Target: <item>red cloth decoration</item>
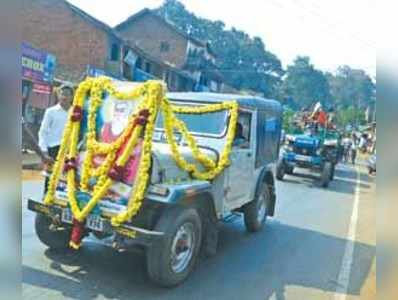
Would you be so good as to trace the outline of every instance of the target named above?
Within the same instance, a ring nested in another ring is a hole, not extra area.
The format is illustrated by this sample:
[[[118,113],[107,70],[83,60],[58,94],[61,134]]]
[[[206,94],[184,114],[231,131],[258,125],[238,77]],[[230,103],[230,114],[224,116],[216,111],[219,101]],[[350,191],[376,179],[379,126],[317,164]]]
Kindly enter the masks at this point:
[[[78,122],[82,120],[83,116],[83,111],[81,106],[75,105],[73,108],[72,112],[71,119],[73,122]]]
[[[75,219],[73,219],[73,226],[70,239],[69,246],[74,249],[77,250],[80,248],[82,239],[84,234],[84,222],[80,222]]]
[[[148,109],[142,109],[141,111],[140,109],[139,116],[141,116],[147,119],[149,117],[150,113]]]
[[[77,163],[76,158],[72,157],[73,158],[69,158],[65,159],[64,170],[64,172],[67,172],[72,169],[77,170]]]
[[[121,166],[117,165],[115,165],[109,170],[108,174],[109,178],[110,178],[114,181],[116,181],[121,182],[123,179],[125,171],[125,168]]]
[[[142,126],[146,124],[147,122],[147,118],[146,118],[142,116],[139,116],[134,120],[135,124],[142,125]]]
[[[150,113],[148,109],[142,109],[138,114],[138,115],[134,120],[134,125],[140,125],[144,126],[147,123]]]

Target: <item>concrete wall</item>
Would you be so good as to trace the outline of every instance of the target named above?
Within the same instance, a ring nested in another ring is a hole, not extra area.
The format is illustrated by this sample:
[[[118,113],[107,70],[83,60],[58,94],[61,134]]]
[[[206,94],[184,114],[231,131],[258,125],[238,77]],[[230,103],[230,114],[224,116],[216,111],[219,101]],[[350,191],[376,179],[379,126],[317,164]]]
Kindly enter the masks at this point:
[[[148,13],[139,17],[133,22],[127,24],[117,31],[125,38],[132,41],[143,50],[153,56],[163,61],[171,64],[178,68],[182,68],[185,63],[187,46],[187,40],[181,35],[176,32],[157,17]],[[169,50],[162,49],[162,44],[167,43]]]
[[[22,40],[29,43],[35,47],[53,53],[57,58],[56,77],[66,80],[78,81],[85,71],[87,65],[91,65],[101,69],[105,68],[105,62],[109,57],[110,42],[108,38],[108,33],[93,24],[70,9],[67,3],[62,0],[23,0],[22,15]]]

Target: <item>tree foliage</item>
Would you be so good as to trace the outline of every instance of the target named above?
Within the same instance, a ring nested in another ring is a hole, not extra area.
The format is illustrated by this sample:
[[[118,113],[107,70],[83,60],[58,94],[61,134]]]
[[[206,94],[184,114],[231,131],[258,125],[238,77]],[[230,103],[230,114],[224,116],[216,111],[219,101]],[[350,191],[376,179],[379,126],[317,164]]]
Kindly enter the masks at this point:
[[[217,65],[224,77],[226,83],[238,89],[256,91],[270,97],[275,96],[277,84],[280,83],[283,72],[280,60],[272,53],[267,51],[264,43],[261,38],[257,37],[252,38],[246,33],[235,28],[227,29],[222,21],[213,21],[198,17],[186,10],[183,4],[176,0],[166,0],[162,6],[157,10],[158,14],[173,24],[179,29],[200,40],[209,41],[211,49],[215,52],[217,59]]]
[[[285,131],[286,132],[291,132],[291,128],[292,126],[295,113],[292,109],[288,108],[285,108],[283,112],[283,123],[282,127]]]
[[[354,127],[356,127],[360,125],[364,125],[366,122],[365,112],[362,110],[353,106],[349,106],[351,107],[342,108],[337,111],[336,118],[337,123],[339,127],[344,128],[348,125],[350,125]]]
[[[251,37],[246,33],[233,27],[228,30],[222,21],[213,21],[199,17],[190,12],[177,0],[166,0],[156,11],[159,15],[172,23],[180,30],[200,40],[209,41],[210,47],[216,55],[216,63],[224,78],[224,82],[242,91],[246,90],[258,92],[267,97],[273,97],[280,100],[287,106],[295,110],[308,107],[319,101],[326,107],[333,107],[338,110],[342,110],[339,119],[342,123],[349,123],[362,118],[351,111],[363,110],[370,104],[375,102],[375,85],[365,71],[343,66],[339,68],[336,74],[325,73],[315,68],[307,56],[298,56],[292,64],[288,66],[286,72],[282,68],[281,63],[277,56],[266,49],[266,45],[260,37]],[[211,72],[215,66],[201,63],[200,68]]]
[[[335,75],[328,73],[327,78],[330,86],[330,90],[336,106],[346,108],[350,106],[354,106],[358,108],[364,108],[374,101],[375,93],[375,85],[365,71],[357,69],[353,69],[348,66],[341,66]]]
[[[285,77],[280,89],[280,97],[286,101],[290,98],[300,107],[308,107],[317,102],[320,102],[325,105],[330,105],[332,98],[329,89],[329,84],[326,77],[321,71],[316,69],[310,62],[309,57],[303,56],[298,56],[291,65],[287,67],[286,77]]]

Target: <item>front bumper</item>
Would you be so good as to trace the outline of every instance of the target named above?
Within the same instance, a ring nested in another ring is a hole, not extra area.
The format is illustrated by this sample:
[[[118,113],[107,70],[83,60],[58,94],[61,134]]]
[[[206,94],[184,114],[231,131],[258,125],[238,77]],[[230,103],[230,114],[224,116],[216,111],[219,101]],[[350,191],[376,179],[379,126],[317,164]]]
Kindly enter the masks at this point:
[[[293,152],[285,152],[287,151],[283,152],[282,156],[286,164],[293,167],[296,166],[306,168],[320,167],[322,163],[322,161],[321,157],[317,156],[312,156],[297,154]]]
[[[130,224],[124,224],[117,227],[113,226],[108,218],[100,217],[98,217],[102,223],[102,228],[101,232],[95,231],[91,229],[86,227],[86,229],[88,232],[92,231],[96,233],[99,233],[110,236],[111,235],[122,237],[125,241],[124,245],[134,245],[138,244],[147,246],[151,244],[156,240],[163,238],[164,234],[165,233],[137,227]],[[58,205],[45,205],[44,203],[40,202],[30,199],[28,199],[28,209],[37,213],[45,215],[52,219],[59,224],[72,225],[68,222],[62,222],[62,213],[65,208]]]

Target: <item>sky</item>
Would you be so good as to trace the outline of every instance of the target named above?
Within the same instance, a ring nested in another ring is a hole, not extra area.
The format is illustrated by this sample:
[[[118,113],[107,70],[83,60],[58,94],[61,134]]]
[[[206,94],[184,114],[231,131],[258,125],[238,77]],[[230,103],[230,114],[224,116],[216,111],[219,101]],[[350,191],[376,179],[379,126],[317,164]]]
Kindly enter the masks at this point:
[[[285,67],[293,62],[294,58],[300,55],[309,56],[315,67],[325,71],[335,72],[339,65],[348,65],[353,68],[364,69],[373,79],[376,75],[376,52],[375,1],[367,0],[249,0],[242,1],[221,0],[180,0],[188,10],[198,16],[212,20],[222,20],[228,28],[234,27],[247,33],[251,36],[260,36],[264,42],[266,49],[277,55]],[[110,26],[115,26],[133,14],[144,8],[156,8],[162,4],[164,0],[67,0]]]

